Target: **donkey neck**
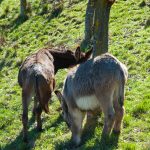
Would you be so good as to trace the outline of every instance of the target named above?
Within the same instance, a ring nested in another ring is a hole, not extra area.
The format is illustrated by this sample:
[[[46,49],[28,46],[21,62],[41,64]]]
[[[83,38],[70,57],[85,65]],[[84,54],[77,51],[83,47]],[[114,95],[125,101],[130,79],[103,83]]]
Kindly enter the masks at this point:
[[[77,64],[77,62],[74,56],[75,55],[71,55],[64,51],[65,52],[51,52],[51,53],[53,57],[54,61],[55,75],[59,69],[68,68],[72,66]]]

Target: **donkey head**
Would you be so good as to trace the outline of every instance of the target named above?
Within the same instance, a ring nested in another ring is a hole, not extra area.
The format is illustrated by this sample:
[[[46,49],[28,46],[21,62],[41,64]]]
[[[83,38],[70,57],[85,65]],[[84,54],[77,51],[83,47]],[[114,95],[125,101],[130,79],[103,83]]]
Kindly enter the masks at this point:
[[[84,53],[85,52],[81,52],[79,45],[74,53],[75,58],[77,62],[77,64],[83,63],[83,62],[87,61],[90,57],[93,51],[93,48],[90,48],[92,49],[88,51]]]
[[[63,96],[60,91],[55,91],[55,93],[57,97],[60,102],[62,111],[62,116],[64,120],[69,128],[71,127],[71,119],[68,109],[68,107],[65,101]]]
[[[85,53],[83,52],[81,52],[80,47],[77,47],[76,51],[74,52],[73,52],[69,50],[62,51],[58,52],[57,50],[57,52],[55,51],[51,52],[52,56],[53,54],[54,60],[55,74],[58,70],[59,69],[60,69],[72,67],[76,65],[84,62],[89,59],[92,53],[93,49],[92,49]]]

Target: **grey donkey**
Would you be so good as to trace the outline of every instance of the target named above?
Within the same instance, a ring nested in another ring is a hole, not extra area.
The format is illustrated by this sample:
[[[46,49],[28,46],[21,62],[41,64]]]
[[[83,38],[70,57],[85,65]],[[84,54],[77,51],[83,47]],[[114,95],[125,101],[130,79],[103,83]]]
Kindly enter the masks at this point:
[[[128,72],[126,66],[123,64],[116,58],[110,54],[106,53],[93,59],[91,59],[83,63],[73,71],[69,73],[65,81],[62,95],[60,91],[55,91],[55,93],[61,102],[61,106],[63,111],[62,113],[63,117],[70,129],[72,133],[72,139],[76,146],[80,144],[81,142],[82,123],[85,115],[87,111],[93,111],[98,109],[102,109],[104,116],[104,126],[102,134],[105,136],[110,134],[113,127],[113,131],[120,134],[121,124],[124,113],[124,92],[125,84],[127,80]]]

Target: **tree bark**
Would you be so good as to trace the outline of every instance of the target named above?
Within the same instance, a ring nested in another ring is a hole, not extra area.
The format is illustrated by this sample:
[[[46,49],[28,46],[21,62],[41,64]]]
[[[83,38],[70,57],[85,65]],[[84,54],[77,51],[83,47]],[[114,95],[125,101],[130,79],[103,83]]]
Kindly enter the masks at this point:
[[[115,0],[97,0],[95,6],[95,10],[94,27],[94,34],[93,47],[94,51],[93,55],[94,57],[102,54],[108,52],[108,37],[109,21],[110,11],[111,7]]]
[[[27,1],[25,0],[20,0],[20,16],[23,18],[27,18],[27,11],[26,13]]]
[[[84,39],[81,44],[81,49],[83,46],[83,49],[85,49],[89,46],[87,45],[90,45],[92,37],[93,37],[93,28],[94,20],[95,6],[95,0],[88,0],[87,9],[86,9],[85,24],[85,35]]]

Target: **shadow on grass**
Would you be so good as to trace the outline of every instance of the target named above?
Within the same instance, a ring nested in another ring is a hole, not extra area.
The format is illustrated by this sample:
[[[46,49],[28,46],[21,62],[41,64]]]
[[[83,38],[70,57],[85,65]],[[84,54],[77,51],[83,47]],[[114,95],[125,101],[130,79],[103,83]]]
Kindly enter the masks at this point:
[[[145,29],[149,27],[150,27],[150,18],[148,19],[147,20],[145,24],[145,28],[144,26]]]
[[[113,134],[113,132],[110,136],[110,137],[105,138],[107,137],[102,137],[102,135],[100,141],[98,140],[94,143],[96,143],[92,148],[92,149],[96,149],[109,150],[116,150],[118,147],[119,134]]]
[[[63,120],[61,116],[59,116],[50,126],[46,126],[42,131],[42,132],[39,132],[35,129],[37,128],[34,128],[30,131],[28,131],[28,138],[29,142],[28,143],[24,143],[22,139],[22,130],[20,133],[12,142],[6,145],[3,149],[4,150],[29,150],[34,149],[35,145],[36,138],[37,140],[40,137],[41,133],[50,128],[52,127],[56,127],[59,126],[59,125],[62,121]],[[29,127],[33,125],[35,121],[35,117],[32,116],[31,120],[30,118],[28,125],[29,123]],[[43,122],[46,120],[44,119],[41,121]]]
[[[23,17],[19,15],[19,16],[12,21],[10,25],[10,27],[13,27],[11,29],[12,31],[17,28],[22,24],[28,19],[28,16]]]
[[[35,144],[36,139],[39,138],[41,133],[36,131],[36,129],[32,129],[31,131],[28,131],[28,137],[29,141],[28,143],[24,143],[22,139],[22,130],[20,133],[16,138],[17,139],[15,139],[8,144],[2,149],[5,150],[25,150],[25,149],[29,150],[33,148]],[[33,116],[29,121],[29,127],[34,123],[35,119]]]
[[[95,134],[95,129],[98,124],[98,119],[93,119],[95,120],[88,119],[86,123],[83,130],[82,134],[82,138],[81,138],[82,140],[81,145],[77,147],[74,147],[74,143],[70,140],[69,141],[67,140],[66,142],[62,141],[63,142],[56,143],[55,148],[55,150],[63,150],[61,149],[70,150],[70,149],[73,150],[73,149],[77,150],[84,149],[89,150],[93,149],[91,150],[100,150],[98,149],[105,150],[112,150],[117,148],[118,146],[119,135],[115,134],[112,133],[110,137],[108,138],[100,136],[100,138],[95,140],[94,143],[94,145],[90,146],[85,146],[86,142],[93,138],[94,138]],[[101,125],[102,127],[102,124]]]
[[[82,148],[84,144],[85,144],[87,140],[89,140],[94,137],[95,129],[98,124],[98,119],[96,118],[97,119],[93,118],[95,119],[87,119],[86,123],[83,130],[81,140],[82,138],[82,145],[81,145],[76,148],[74,147],[74,143],[70,140],[65,142],[56,143],[55,148],[55,150],[60,150],[64,149],[68,150],[72,149],[78,149]]]
[[[48,18],[48,22],[49,22],[53,19],[58,17],[61,13],[63,10],[63,4],[61,4],[55,8],[54,7],[49,17]]]
[[[63,120],[62,116],[59,115],[57,119],[51,124],[50,125],[46,125],[45,128],[44,126],[42,131],[45,131],[53,127],[57,128],[60,124],[60,123],[64,121]],[[45,118],[41,120],[43,121],[41,122],[46,122],[46,118]]]
[[[59,126],[62,121],[63,123],[63,119],[61,115],[59,115],[59,116],[55,122],[54,122],[49,126],[45,127],[45,129],[48,128],[55,127]]]
[[[3,59],[0,63],[0,72],[2,70],[5,65],[5,60]]]

